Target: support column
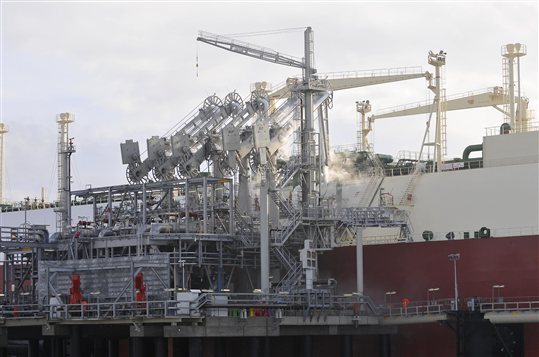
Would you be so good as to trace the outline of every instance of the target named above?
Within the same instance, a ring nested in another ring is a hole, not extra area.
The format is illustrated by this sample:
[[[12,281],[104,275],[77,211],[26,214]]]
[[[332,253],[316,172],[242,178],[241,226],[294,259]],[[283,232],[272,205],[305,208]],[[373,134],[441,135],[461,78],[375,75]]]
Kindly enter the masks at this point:
[[[45,337],[43,340],[43,348],[41,352],[41,357],[50,357],[54,356],[51,354],[51,342],[52,338],[50,337]]]
[[[250,352],[249,356],[254,357],[259,357],[260,355],[260,338],[256,337],[251,337],[249,342],[250,348]]]
[[[155,337],[153,338],[154,344],[154,352],[153,356],[158,357],[167,357],[167,342],[168,342],[165,338],[161,337]]]
[[[199,357],[203,355],[202,340],[201,338],[189,338],[189,357]]]
[[[224,275],[223,258],[223,243],[222,241],[217,243],[218,248],[219,252],[219,263],[218,263],[216,288],[217,292],[221,292],[224,287],[223,284]]]
[[[8,332],[6,328],[0,328],[0,357],[7,357],[8,333]]]
[[[363,236],[362,238],[364,227],[356,227],[356,287],[357,291],[362,297],[364,288],[363,259]]]
[[[344,357],[352,357],[353,348],[352,337],[351,335],[343,335],[341,339],[341,356]]]
[[[213,357],[226,357],[226,338],[224,337],[218,337],[213,339],[214,351],[213,355],[215,356]]]
[[[77,357],[81,356],[81,339],[80,326],[72,326],[70,330],[70,356]]]
[[[269,226],[274,229],[278,228],[279,224],[279,208],[276,203],[272,199],[268,199],[268,208],[269,222]],[[267,185],[269,190],[275,190],[276,188],[275,178],[274,174],[271,170],[267,170],[267,181],[268,181]],[[276,168],[276,158],[274,155],[271,159]]]
[[[242,165],[239,170],[239,177],[238,200],[238,207],[241,214],[251,215],[252,211],[252,207],[249,186],[249,176],[248,171],[243,168],[242,167],[248,167],[248,159],[242,159]]]
[[[106,356],[107,352],[107,347],[105,339],[97,337],[93,337],[93,356]]]
[[[269,277],[269,270],[270,266],[269,261],[269,249],[270,245],[269,238],[269,226],[268,203],[268,186],[267,173],[264,171],[261,182],[260,189],[260,254],[261,276],[260,286],[263,293],[268,293],[270,286]]]
[[[203,211],[203,233],[205,234],[209,232],[207,230],[208,226],[208,218],[207,214],[208,214],[207,208],[208,204],[207,195],[207,178],[205,175],[203,178],[203,193],[202,197]]]
[[[265,336],[264,339],[264,347],[263,356],[266,357],[271,357],[271,345],[270,338],[269,336]]]
[[[391,336],[386,334],[380,336],[380,356],[383,357],[390,357],[391,355]]]
[[[64,342],[62,338],[58,337],[51,337],[50,350],[50,356],[54,357],[59,356],[63,356],[64,352]]]
[[[112,338],[107,340],[107,349],[108,357],[118,357],[119,354],[118,341],[117,339],[112,339]]]
[[[144,338],[140,337],[131,337],[130,340],[130,348],[129,355],[132,357],[145,357],[144,350]]]
[[[28,342],[28,357],[38,357],[40,356],[39,349],[39,340],[37,339],[30,339]]]
[[[190,340],[192,339],[186,338],[172,338],[171,341],[172,339],[171,345],[172,343],[172,349],[169,349],[169,356],[167,357],[187,357],[196,356],[196,354],[191,355],[190,352]]]
[[[312,355],[312,336],[308,335],[307,335],[303,337],[303,357],[311,357]]]

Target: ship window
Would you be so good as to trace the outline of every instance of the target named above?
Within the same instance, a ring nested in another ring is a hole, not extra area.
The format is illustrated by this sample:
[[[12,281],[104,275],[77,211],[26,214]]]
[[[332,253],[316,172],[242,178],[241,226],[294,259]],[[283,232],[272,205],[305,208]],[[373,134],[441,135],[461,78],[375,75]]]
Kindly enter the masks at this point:
[[[469,239],[470,237],[470,233],[468,232],[464,232],[463,238],[465,239]]]
[[[474,231],[474,238],[479,238],[479,231]]]

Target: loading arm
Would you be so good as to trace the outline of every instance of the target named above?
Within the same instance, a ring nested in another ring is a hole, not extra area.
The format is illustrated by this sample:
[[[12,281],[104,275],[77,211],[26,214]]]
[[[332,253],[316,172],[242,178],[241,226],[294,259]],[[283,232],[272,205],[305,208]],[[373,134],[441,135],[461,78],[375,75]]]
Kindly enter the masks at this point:
[[[223,105],[220,99],[214,95],[206,98],[201,107],[199,107],[195,114],[191,116],[183,126],[181,130],[177,131],[169,140],[166,138],[153,137],[147,140],[148,155],[146,159],[141,160],[137,142],[127,141],[121,145],[123,163],[128,165],[126,173],[127,180],[131,183],[139,183],[148,181],[148,175],[153,169],[154,179],[159,180],[165,180],[174,178],[173,169],[180,157],[190,156],[190,151],[185,149],[185,146],[191,144],[191,138],[196,137],[213,130],[224,120],[232,114],[231,108],[236,110],[241,103],[234,105],[229,101],[227,106]],[[172,156],[169,154],[172,150]]]
[[[200,169],[200,165],[211,156],[215,157],[219,157],[222,150],[220,143],[220,131],[225,131],[225,128],[241,128],[253,118],[263,116],[267,113],[269,106],[269,101],[267,97],[267,93],[263,90],[256,90],[251,93],[251,98],[246,103],[243,109],[237,106],[237,110],[231,117],[231,119],[223,122],[217,127],[213,128],[212,132],[208,132],[204,137],[199,137],[197,142],[190,148],[183,147],[182,152],[189,155],[181,154],[174,163],[180,176],[193,176],[197,175]]]

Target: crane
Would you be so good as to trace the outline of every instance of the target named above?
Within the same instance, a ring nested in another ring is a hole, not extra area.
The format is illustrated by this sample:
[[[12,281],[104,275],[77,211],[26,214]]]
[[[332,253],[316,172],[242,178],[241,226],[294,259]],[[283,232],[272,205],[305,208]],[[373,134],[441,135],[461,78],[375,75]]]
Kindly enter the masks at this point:
[[[303,70],[302,82],[298,89],[303,95],[303,99],[304,113],[302,122],[303,130],[301,136],[302,157],[307,158],[315,157],[312,144],[315,140],[313,117],[313,93],[316,91],[327,91],[328,87],[320,87],[314,75],[317,71],[314,67],[314,41],[312,27],[306,27],[304,34],[304,58],[301,60],[295,57],[278,52],[277,51],[227,37],[214,34],[207,32],[200,31],[197,40],[229,51],[273,63],[299,68]],[[309,165],[304,170],[302,174],[302,203],[304,208],[307,209],[310,202],[314,202],[317,200],[313,197],[314,185],[314,177],[316,177],[317,165]],[[306,163],[315,161],[306,159]]]
[[[317,83],[313,81],[316,70],[314,66],[314,42],[312,28],[306,27],[304,34],[304,58],[300,60],[294,57],[248,43],[205,32],[200,32],[197,40],[232,52],[274,63],[303,69],[302,84],[299,89],[303,97],[303,107],[301,141],[302,150],[301,155],[306,164],[302,173],[301,185],[302,189],[302,205],[304,212],[308,211],[310,203],[317,205],[317,198],[313,195],[317,167],[314,158],[316,154],[314,150],[315,137],[313,119],[313,93],[319,91],[329,91],[324,87],[320,88]],[[260,205],[262,210],[260,217],[260,231],[261,287],[263,291],[269,291],[269,235],[268,202],[268,191],[269,185],[267,177],[263,174],[261,184]],[[261,162],[264,162],[265,150],[260,150]],[[269,137],[269,133],[263,135],[266,142]],[[264,174],[269,174],[267,169]],[[267,145],[259,145],[262,147]]]

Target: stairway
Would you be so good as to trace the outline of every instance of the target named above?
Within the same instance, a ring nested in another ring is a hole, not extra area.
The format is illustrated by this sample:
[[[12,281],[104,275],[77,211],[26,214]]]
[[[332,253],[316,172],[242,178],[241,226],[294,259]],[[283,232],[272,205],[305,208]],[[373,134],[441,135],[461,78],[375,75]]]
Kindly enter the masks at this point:
[[[400,200],[399,201],[399,205],[403,206],[404,205],[412,205],[412,195],[419,177],[422,175],[423,171],[418,164],[413,172],[410,176],[410,179],[406,188]]]
[[[252,224],[249,224],[241,214],[237,208],[234,208],[234,217],[236,224],[236,231],[239,232],[239,237],[245,247],[253,247],[254,245],[253,239],[255,235],[255,231]]]
[[[383,165],[376,154],[368,151],[368,156],[373,165],[373,170],[371,174],[371,177],[360,199],[359,204],[360,207],[370,207],[375,198],[378,191],[384,179],[384,169]]]
[[[279,282],[275,288],[276,291],[289,291],[302,279],[303,273],[302,263],[295,257],[291,253],[285,246],[273,246],[272,250],[277,258],[280,262],[286,269],[287,273]]]
[[[277,245],[281,245],[285,244],[287,240],[291,237],[296,230],[303,222],[302,215],[301,211],[295,209],[281,197],[279,191],[275,190],[268,190],[268,194],[278,207],[280,211],[280,216],[287,218],[288,222],[284,227],[284,229],[280,229],[272,232],[272,243]]]

